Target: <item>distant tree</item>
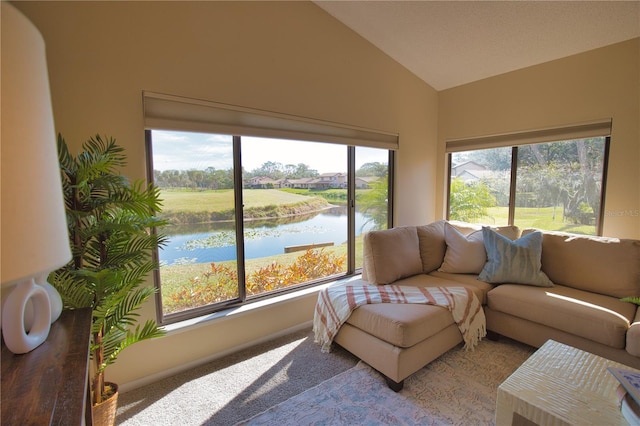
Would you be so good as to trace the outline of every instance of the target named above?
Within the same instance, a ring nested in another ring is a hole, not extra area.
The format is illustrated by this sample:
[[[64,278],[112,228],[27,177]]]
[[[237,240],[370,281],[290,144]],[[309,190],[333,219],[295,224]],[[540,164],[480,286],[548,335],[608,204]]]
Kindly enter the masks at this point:
[[[289,164],[284,167],[284,174],[286,178],[295,179],[306,178],[310,178],[319,176],[318,171],[310,168],[307,164],[301,163],[296,164],[298,165]]]
[[[361,212],[367,215],[370,218],[364,223],[367,224],[373,221],[374,229],[386,229],[388,224],[388,176],[385,176],[371,183],[368,191],[362,193],[357,199],[357,203]]]
[[[285,168],[281,163],[277,162],[269,161],[262,164],[259,168],[255,169],[251,172],[252,177],[261,176],[265,176],[275,180],[284,178],[284,172]]]
[[[319,172],[315,169],[311,169],[308,165],[301,163],[297,164],[296,177],[301,178],[305,178],[309,177],[310,178],[319,176]]]
[[[491,207],[496,205],[496,199],[491,193],[489,187],[481,181],[473,183],[466,183],[460,178],[454,178],[451,183],[449,217],[451,220],[472,221],[487,215],[487,208]]]
[[[563,206],[564,218],[576,223],[588,224],[592,222],[600,208],[601,181],[603,161],[604,138],[589,138],[560,142],[555,142],[519,147],[518,152],[519,163],[518,172],[518,185],[516,205],[530,207]]]
[[[358,177],[383,177],[387,176],[388,172],[388,166],[386,163],[374,162],[364,163],[356,172],[355,175]]]

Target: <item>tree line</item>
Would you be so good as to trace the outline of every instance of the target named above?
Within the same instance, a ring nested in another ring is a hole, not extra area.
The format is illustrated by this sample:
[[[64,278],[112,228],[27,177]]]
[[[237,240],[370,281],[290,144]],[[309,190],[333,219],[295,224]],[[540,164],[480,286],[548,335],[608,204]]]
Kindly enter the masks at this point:
[[[569,141],[518,146],[517,153],[516,207],[545,207],[562,206],[565,218],[577,223],[588,224],[592,222],[600,208],[600,197],[602,186],[603,159],[605,138],[588,138]],[[452,183],[450,201],[451,206],[450,211],[465,219],[484,214],[486,207],[497,206],[507,206],[509,202],[509,182],[508,173],[511,169],[511,148],[471,151],[456,156],[457,162],[473,161],[486,167],[495,173],[485,176],[477,182],[465,184],[457,178]]]
[[[209,167],[202,170],[195,169],[185,170],[154,170],[154,183],[161,188],[184,188],[197,190],[233,189],[233,169],[217,169],[213,167]],[[319,172],[303,163],[295,164],[283,164],[278,162],[268,161],[252,171],[243,171],[242,175],[245,183],[254,177],[268,177],[275,180],[286,179],[314,178],[320,176]],[[356,177],[385,177],[388,169],[387,164],[378,162],[371,162],[365,164],[356,171]]]

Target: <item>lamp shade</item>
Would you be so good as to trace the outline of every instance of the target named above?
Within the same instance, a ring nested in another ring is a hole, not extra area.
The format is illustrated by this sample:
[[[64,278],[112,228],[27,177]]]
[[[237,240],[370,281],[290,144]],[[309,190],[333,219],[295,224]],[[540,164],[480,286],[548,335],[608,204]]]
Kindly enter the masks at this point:
[[[1,259],[0,280],[2,285],[17,283],[29,278],[48,273],[60,267],[70,260],[71,256],[69,245],[55,135],[44,42],[42,37],[33,24],[9,3],[3,1],[1,5],[1,133],[0,137],[1,185],[0,221],[1,225]]]
[[[31,351],[46,340],[51,324],[60,314],[61,306],[60,295],[44,279],[50,272],[64,265],[71,259],[57,151],[44,42],[42,36],[31,22],[8,2],[2,0],[1,6],[0,133],[0,251],[0,285],[17,284],[2,302],[2,333],[6,346],[13,352],[19,354]]]

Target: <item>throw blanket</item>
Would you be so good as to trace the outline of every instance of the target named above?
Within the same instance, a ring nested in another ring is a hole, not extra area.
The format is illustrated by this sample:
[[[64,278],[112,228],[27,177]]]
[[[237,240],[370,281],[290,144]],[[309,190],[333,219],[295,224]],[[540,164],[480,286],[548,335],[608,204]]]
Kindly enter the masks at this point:
[[[314,316],[313,326],[316,342],[320,344],[322,352],[329,352],[331,344],[339,329],[357,307],[367,304],[378,303],[429,304],[444,307],[450,310],[454,320],[458,326],[465,342],[465,349],[473,349],[486,333],[484,312],[480,303],[473,292],[464,287],[414,287],[410,286],[358,284],[354,285],[341,285],[328,287],[319,293]]]

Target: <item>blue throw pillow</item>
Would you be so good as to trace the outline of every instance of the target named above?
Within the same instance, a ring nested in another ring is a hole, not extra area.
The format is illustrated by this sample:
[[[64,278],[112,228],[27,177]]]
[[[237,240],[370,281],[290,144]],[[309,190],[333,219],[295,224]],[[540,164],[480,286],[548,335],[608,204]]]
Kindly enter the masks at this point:
[[[513,241],[497,233],[488,227],[483,227],[483,240],[488,259],[479,276],[480,280],[493,284],[506,283],[521,284],[545,287],[552,287],[553,283],[541,269],[542,234],[539,230]]]

